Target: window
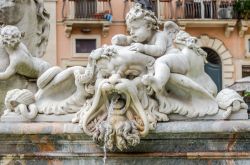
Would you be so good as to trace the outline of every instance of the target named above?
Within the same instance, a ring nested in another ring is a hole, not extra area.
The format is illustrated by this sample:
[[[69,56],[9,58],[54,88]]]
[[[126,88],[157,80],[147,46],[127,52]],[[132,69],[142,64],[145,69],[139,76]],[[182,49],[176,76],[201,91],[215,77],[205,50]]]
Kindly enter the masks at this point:
[[[76,44],[75,51],[77,53],[90,53],[92,50],[96,49],[96,39],[77,39],[75,40]]]
[[[248,39],[248,53],[250,53],[250,39]]]
[[[250,76],[250,65],[243,65],[242,68],[242,78],[245,77]]]
[[[242,65],[242,78],[250,76],[250,65]],[[247,93],[249,92],[248,86],[247,89],[245,91],[244,90],[242,94],[244,95],[244,100],[248,105],[248,112],[250,115],[250,97]],[[244,86],[244,84],[241,85]]]
[[[245,35],[245,47],[246,55],[245,53],[246,57],[250,57],[250,35]]]
[[[100,36],[98,35],[75,35],[77,36],[72,36],[72,47],[73,57],[88,57],[92,50],[98,49],[96,48],[100,47]]]
[[[72,59],[64,59],[60,62],[62,62],[61,66],[64,68],[67,68],[75,66],[81,66],[86,67],[88,63],[88,62],[87,58],[86,60]]]

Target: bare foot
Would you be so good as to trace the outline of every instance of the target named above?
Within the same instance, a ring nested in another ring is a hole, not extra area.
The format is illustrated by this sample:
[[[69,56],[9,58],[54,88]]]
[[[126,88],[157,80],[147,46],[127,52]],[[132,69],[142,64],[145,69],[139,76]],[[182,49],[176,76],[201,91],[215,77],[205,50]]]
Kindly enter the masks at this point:
[[[157,93],[161,92],[164,88],[165,84],[160,83],[154,76],[148,75],[144,75],[142,78],[142,83],[145,85],[151,86],[156,93]]]
[[[142,78],[142,83],[145,85],[150,85],[152,81],[153,77],[153,76],[148,75],[144,75]]]

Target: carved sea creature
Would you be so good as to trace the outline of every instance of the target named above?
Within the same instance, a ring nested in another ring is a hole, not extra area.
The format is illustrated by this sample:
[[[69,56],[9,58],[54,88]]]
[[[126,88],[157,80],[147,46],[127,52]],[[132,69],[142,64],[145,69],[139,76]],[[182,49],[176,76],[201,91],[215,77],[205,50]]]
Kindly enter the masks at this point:
[[[17,89],[15,89],[8,92],[5,99],[5,103],[7,110],[4,112],[7,113],[10,111],[13,111],[17,113],[18,114],[20,114],[27,119],[30,120],[36,117],[36,116],[38,112],[37,108],[34,103],[35,103],[35,98],[33,93],[26,89],[21,89],[23,90]]]
[[[230,115],[234,112],[235,112],[249,108],[248,107],[248,106],[244,101],[242,97],[235,91],[231,89],[226,88],[219,92],[216,98],[216,100],[218,104],[220,109],[226,111],[225,113],[224,111],[223,117],[224,119],[228,119]]]

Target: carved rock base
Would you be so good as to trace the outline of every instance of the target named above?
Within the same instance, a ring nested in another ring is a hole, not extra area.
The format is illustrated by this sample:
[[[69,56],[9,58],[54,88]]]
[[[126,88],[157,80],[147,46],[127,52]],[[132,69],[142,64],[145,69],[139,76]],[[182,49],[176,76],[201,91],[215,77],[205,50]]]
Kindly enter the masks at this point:
[[[142,139],[140,144],[126,152],[108,152],[107,157],[106,164],[113,165],[123,164],[124,165],[159,164],[169,164],[190,165],[197,164],[201,165],[214,164],[222,165],[235,164],[246,165],[250,163],[250,136],[248,132],[250,131],[250,121],[193,121],[191,122],[179,122],[159,123],[156,131],[150,133],[147,137]],[[0,164],[20,164],[24,165],[29,164],[39,164],[43,165],[48,164],[62,164],[66,165],[81,164],[103,164],[103,149],[92,141],[89,136],[84,135],[79,127],[80,126],[69,123],[58,122],[53,124],[44,122],[40,123],[0,123]]]

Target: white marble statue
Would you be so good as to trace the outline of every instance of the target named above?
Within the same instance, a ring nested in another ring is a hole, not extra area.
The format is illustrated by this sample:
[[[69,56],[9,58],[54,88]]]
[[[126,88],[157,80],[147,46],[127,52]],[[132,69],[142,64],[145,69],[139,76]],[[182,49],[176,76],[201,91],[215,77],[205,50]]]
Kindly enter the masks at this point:
[[[30,120],[43,115],[48,116],[54,116],[56,119],[66,115],[74,114],[75,116],[71,118],[73,123],[79,123],[85,133],[93,137],[96,142],[111,150],[116,147],[121,150],[123,150],[140,143],[140,138],[147,135],[149,131],[155,129],[157,122],[163,122],[179,120],[200,120],[247,119],[247,106],[236,92],[225,89],[220,92],[216,99],[217,91],[216,86],[209,76],[204,72],[204,64],[206,61],[206,54],[196,43],[196,38],[183,31],[179,30],[178,26],[173,22],[166,22],[163,31],[158,30],[158,21],[152,12],[141,8],[140,4],[136,4],[129,12],[126,18],[126,22],[130,31],[130,36],[120,35],[113,36],[112,45],[106,45],[93,51],[90,55],[87,67],[74,67],[63,70],[58,67],[52,67],[39,77],[37,83],[39,89],[37,93],[31,96],[29,91],[23,90],[19,90],[9,91],[5,100],[7,109],[5,114],[2,119],[7,118],[10,113],[14,113],[27,119],[22,121]],[[27,99],[22,99],[22,96],[27,96]]]
[[[20,31],[17,27],[9,25],[0,28],[0,41],[2,45],[2,46],[6,51],[9,57],[9,65],[4,72],[0,72],[0,81],[6,80],[8,79],[15,74],[17,74],[30,78],[36,79],[44,73],[45,71],[51,67],[50,64],[43,60],[39,58],[35,57],[33,57],[27,48],[21,41],[22,35]]]
[[[29,54],[35,57],[41,57],[44,55],[46,47],[48,42],[49,30],[49,25],[48,21],[49,15],[44,8],[43,1],[37,0],[14,0],[16,1],[8,0],[0,0],[0,24],[16,26],[20,30],[23,35],[21,40],[22,44],[20,45],[25,45],[30,53],[26,53],[26,55]],[[33,90],[31,91],[36,92],[37,89],[36,80],[38,73],[30,73],[35,71],[23,72],[20,76],[18,73],[14,75],[10,74],[15,72],[10,64],[10,63],[14,61],[10,59],[10,54],[6,50],[6,46],[0,46],[0,72],[2,75],[0,82],[0,113],[1,115],[4,108],[4,98],[8,90],[14,89],[16,88]],[[10,77],[7,79],[3,80],[4,76]],[[33,66],[33,68],[36,67],[38,68],[40,66]],[[43,72],[39,71],[39,75]],[[27,73],[28,77],[25,76]]]

